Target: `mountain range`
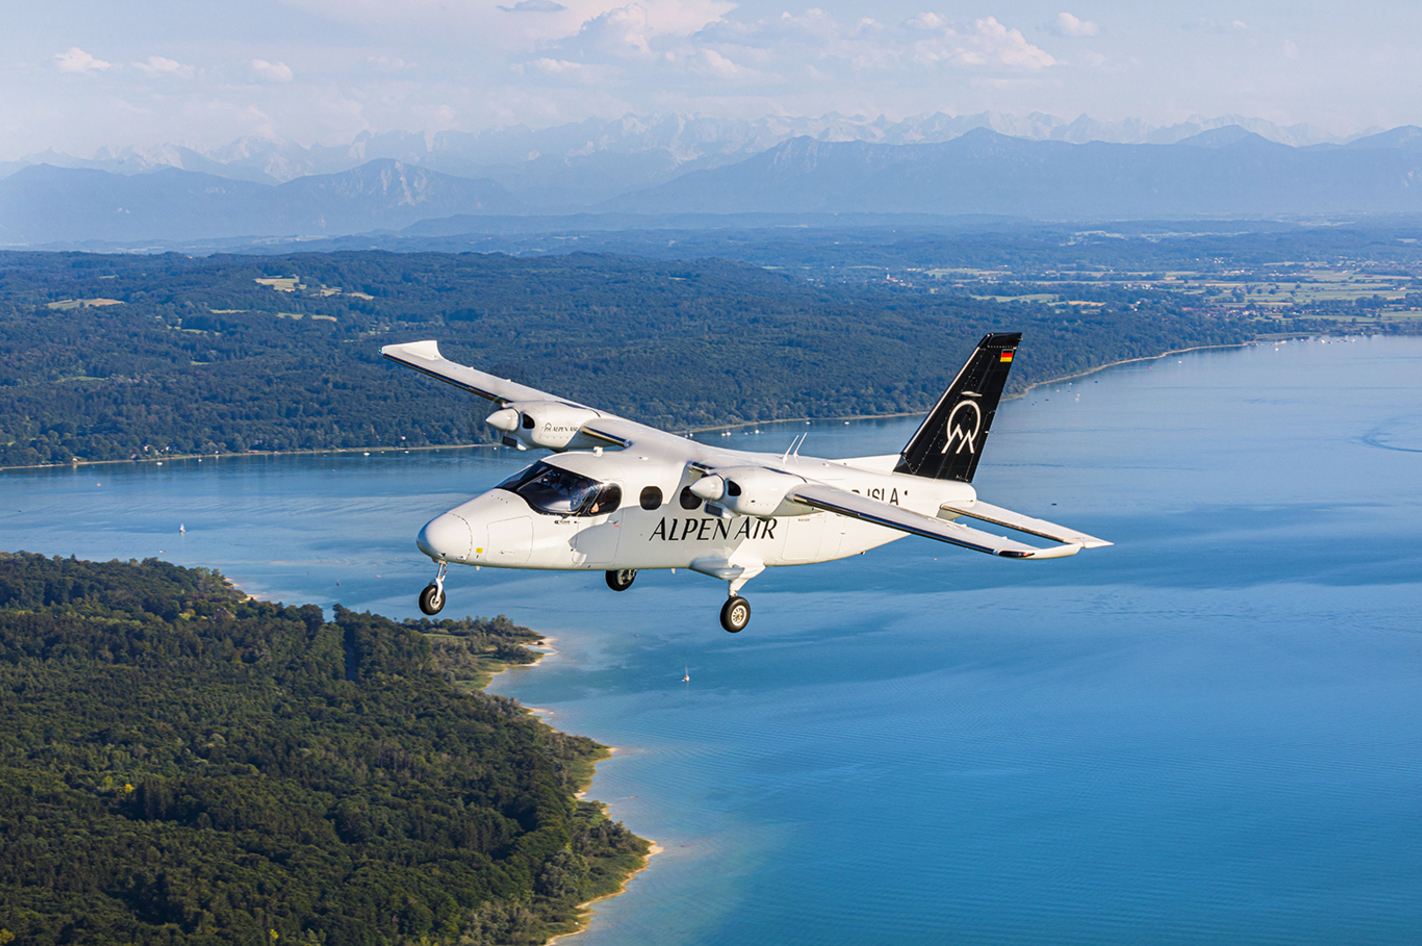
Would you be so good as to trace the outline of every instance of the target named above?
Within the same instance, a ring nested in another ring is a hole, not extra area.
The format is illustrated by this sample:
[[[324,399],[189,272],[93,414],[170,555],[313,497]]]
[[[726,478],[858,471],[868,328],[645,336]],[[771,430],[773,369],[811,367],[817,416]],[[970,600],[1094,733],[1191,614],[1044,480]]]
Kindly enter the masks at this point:
[[[1237,125],[1208,131],[1168,146],[1030,141],[979,128],[942,144],[882,145],[859,142],[829,143],[798,137],[729,167],[688,173],[664,184],[603,203],[599,209],[624,213],[846,213],[991,214],[1043,219],[1138,219],[1144,217],[1243,216],[1422,211],[1422,128],[1406,126],[1346,144],[1291,147],[1270,141]]]
[[[401,228],[422,219],[453,214],[518,213],[527,209],[498,182],[449,175],[381,158],[342,173],[302,177],[276,186],[169,168],[138,175],[122,175],[97,170],[31,166],[0,180],[0,245],[39,245],[63,241],[177,240],[234,236],[331,235]]]
[[[767,116],[757,119],[722,119],[674,113],[587,120],[537,130],[518,125],[472,133],[454,131],[362,133],[348,144],[303,146],[287,141],[248,137],[208,151],[172,144],[149,148],[104,149],[88,159],[50,151],[0,163],[0,177],[34,164],[135,174],[169,167],[273,185],[305,176],[340,173],[381,157],[464,177],[487,177],[499,181],[527,204],[551,210],[582,206],[662,182],[689,171],[710,169],[741,160],[799,136],[826,142],[862,141],[873,144],[929,144],[946,142],[980,127],[1014,137],[1075,143],[1170,144],[1212,129],[1236,125],[1291,147],[1345,141],[1303,125],[1281,126],[1265,120],[1234,115],[1191,118],[1173,125],[1155,126],[1137,119],[1102,121],[1083,115],[1069,121],[1043,112],[1020,116],[993,111],[957,117],[939,113],[896,121],[832,113],[818,117]]]
[[[449,234],[516,225],[524,229],[557,212],[561,229],[580,212],[585,226],[653,226],[667,216],[702,215],[708,227],[729,214],[994,215],[1033,219],[1110,220],[1228,216],[1256,217],[1422,211],[1422,128],[1408,125],[1341,144],[1284,145],[1237,125],[1214,128],[1169,144],[1075,143],[1008,136],[980,126],[942,142],[897,144],[793,137],[748,155],[722,150],[717,158],[683,162],[673,173],[653,151],[591,151],[585,163],[525,161],[524,172],[544,174],[558,201],[532,202],[497,178],[456,175],[384,156],[337,173],[304,175],[278,185],[168,167],[132,176],[94,169],[33,165],[0,179],[0,245],[31,245],[255,238],[339,236],[385,230]]]

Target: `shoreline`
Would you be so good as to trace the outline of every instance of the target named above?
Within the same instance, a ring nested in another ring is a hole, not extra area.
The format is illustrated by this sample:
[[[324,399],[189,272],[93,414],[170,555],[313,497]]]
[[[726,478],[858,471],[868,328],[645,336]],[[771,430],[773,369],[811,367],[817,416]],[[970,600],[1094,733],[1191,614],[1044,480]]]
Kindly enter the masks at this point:
[[[0,472],[20,470],[49,470],[118,464],[160,463],[167,461],[242,459],[259,457],[336,455],[354,453],[366,454],[400,452],[497,448],[502,445],[494,443],[469,443],[395,447],[385,446],[276,451],[248,451],[240,453],[196,454],[171,454],[156,456],[27,465],[0,466]],[[1119,360],[1074,373],[1033,383],[1019,393],[1003,396],[1003,401],[1019,399],[1038,387],[1069,381],[1122,365],[1160,359],[1173,355],[1199,351],[1241,348],[1264,343],[1269,340],[1257,338],[1246,342],[1192,347],[1168,351],[1155,355]],[[833,417],[803,417],[750,421],[686,428],[688,434],[705,433],[771,424],[892,419],[927,415],[927,410],[921,411],[842,415]],[[1305,338],[1316,337],[1316,333],[1301,333],[1292,337]]]
[[[595,914],[594,904],[617,897],[625,893],[629,884],[640,874],[650,867],[652,859],[665,850],[655,840],[643,838],[649,845],[646,854],[642,856],[640,866],[628,873],[614,890],[577,904],[573,920],[575,928],[567,932],[556,934],[544,942],[544,946],[550,946],[585,932],[589,927]],[[516,668],[532,669],[537,667],[545,657],[557,655],[558,651],[549,645],[556,643],[557,639],[551,636],[543,636],[531,645],[521,645],[539,655],[532,664],[505,664],[498,670],[488,674],[489,680],[479,689],[487,689],[497,675]],[[590,788],[597,764],[618,754],[618,746],[603,746],[606,752],[591,762],[591,771],[585,783],[576,787],[574,798],[584,800]],[[539,720],[540,724],[552,727],[549,721],[557,714],[549,708],[528,706],[520,703],[521,710]],[[534,651],[534,647],[547,648]]]
[[[596,912],[593,905],[602,901],[614,898],[624,893],[629,883],[650,866],[652,858],[665,850],[654,841],[650,841],[648,852],[643,856],[641,866],[629,873],[616,890],[578,905],[578,912],[575,929],[566,933],[557,934],[545,942],[544,946],[553,946],[561,941],[581,934],[587,931]]]

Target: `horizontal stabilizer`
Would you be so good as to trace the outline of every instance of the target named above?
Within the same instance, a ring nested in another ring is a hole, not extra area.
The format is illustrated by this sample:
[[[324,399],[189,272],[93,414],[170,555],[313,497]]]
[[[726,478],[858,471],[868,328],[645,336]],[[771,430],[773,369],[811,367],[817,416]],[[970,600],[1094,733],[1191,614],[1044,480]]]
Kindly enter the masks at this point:
[[[1030,517],[980,501],[957,503],[945,503],[941,508],[945,513],[964,516],[1065,544],[1075,544],[1090,549],[1109,546],[1113,543],[1043,520]]]
[[[911,534],[933,539],[977,551],[1010,558],[1033,559],[1061,558],[1076,554],[1083,545],[1068,543],[1043,549],[967,527],[951,521],[927,516],[897,506],[824,484],[807,484],[793,488],[786,498],[806,505]]]

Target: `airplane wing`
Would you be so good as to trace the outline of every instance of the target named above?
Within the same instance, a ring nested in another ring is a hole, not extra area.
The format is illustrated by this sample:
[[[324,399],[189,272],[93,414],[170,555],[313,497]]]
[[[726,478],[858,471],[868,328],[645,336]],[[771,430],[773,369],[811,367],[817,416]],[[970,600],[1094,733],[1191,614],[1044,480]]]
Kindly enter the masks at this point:
[[[589,413],[578,419],[580,432],[595,441],[614,446],[625,447],[636,441],[655,439],[680,439],[664,432],[554,394],[516,383],[476,369],[450,361],[441,355],[436,341],[428,340],[381,347],[381,355],[387,359],[463,389],[493,402],[501,407],[521,402],[538,402],[564,405]]]
[[[931,517],[825,484],[809,483],[791,489],[786,498],[802,504],[900,531],[999,556],[1023,559],[1044,559],[1068,557],[1084,548],[1084,543],[1067,542],[1047,548],[1039,548],[967,527],[955,522]]]
[[[941,507],[945,512],[968,517],[1065,544],[1076,544],[1088,549],[1110,546],[1114,543],[1043,520],[1030,517],[980,501],[964,503],[946,503]]]
[[[440,354],[436,340],[414,342],[383,346],[380,351],[383,357],[502,405],[515,401],[556,401],[579,407],[587,407],[561,397],[510,381],[479,370],[450,361]]]

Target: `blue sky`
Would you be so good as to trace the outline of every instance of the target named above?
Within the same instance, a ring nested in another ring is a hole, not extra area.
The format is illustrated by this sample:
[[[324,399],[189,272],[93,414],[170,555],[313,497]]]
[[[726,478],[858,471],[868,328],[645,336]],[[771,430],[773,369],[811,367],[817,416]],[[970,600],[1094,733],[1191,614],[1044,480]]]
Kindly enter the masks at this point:
[[[1422,4],[1240,1],[1167,3],[988,0],[936,4],[922,0],[886,0],[872,5],[841,0],[808,7],[764,0],[478,0],[149,0],[119,4],[108,0],[10,0],[0,42],[0,159],[51,148],[87,155],[99,147],[151,146],[169,142],[209,149],[245,134],[335,145],[364,130],[471,131],[517,123],[539,127],[587,118],[678,111],[725,117],[840,113],[901,118],[938,111],[963,114],[989,110],[1168,124],[1196,115],[1238,114],[1345,135],[1375,126],[1421,123]]]

